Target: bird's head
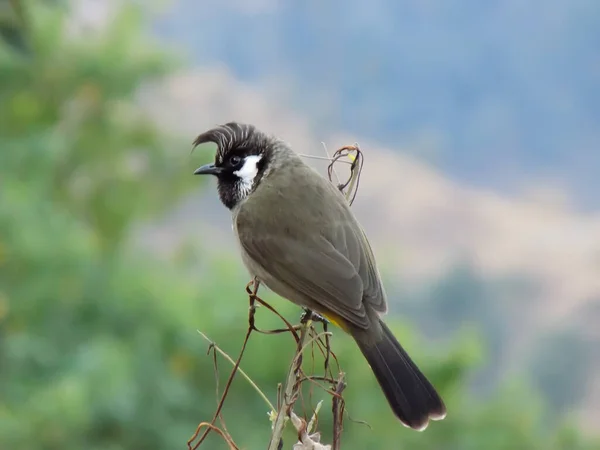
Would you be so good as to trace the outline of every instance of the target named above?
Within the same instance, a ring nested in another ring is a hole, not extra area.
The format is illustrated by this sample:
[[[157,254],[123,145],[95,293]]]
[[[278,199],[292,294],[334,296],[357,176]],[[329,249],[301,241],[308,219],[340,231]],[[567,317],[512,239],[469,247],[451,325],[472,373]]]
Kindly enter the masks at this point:
[[[199,135],[194,142],[194,147],[204,143],[210,142],[218,144],[214,163],[208,164],[198,168],[193,174],[202,175],[206,174],[215,175],[218,179],[218,190],[220,199],[225,206],[231,209],[250,195],[256,188],[265,174],[272,160],[279,149],[286,146],[280,141],[258,130],[252,125],[232,122],[209,130]]]

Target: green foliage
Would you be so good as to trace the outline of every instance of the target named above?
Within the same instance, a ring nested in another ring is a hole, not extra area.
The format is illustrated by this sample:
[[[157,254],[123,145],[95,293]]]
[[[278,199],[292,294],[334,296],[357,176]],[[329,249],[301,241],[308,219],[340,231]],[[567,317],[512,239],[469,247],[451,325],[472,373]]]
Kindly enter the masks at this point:
[[[168,73],[173,66],[143,32],[136,10],[121,10],[106,32],[75,39],[67,37],[63,12],[35,8],[34,56],[29,62],[0,50],[0,449],[121,450],[183,448],[198,422],[211,418],[216,405],[212,359],[204,354],[207,346],[195,330],[201,329],[235,357],[246,329],[245,276],[232,258],[199,253],[191,260],[185,251],[170,260],[158,259],[131,244],[130,232],[142,221],[167,211],[190,188],[190,170],[178,155],[187,156],[187,144],[171,154],[168,150],[178,144],[155,126],[135,104],[137,88]],[[593,449],[573,429],[544,430],[540,423],[540,406],[529,390],[505,391],[481,403],[466,393],[468,372],[483,351],[470,334],[458,339],[455,346],[432,349],[429,356],[412,330],[397,327],[398,335],[446,397],[450,413],[446,421],[433,425],[424,435],[403,429],[392,416],[368,368],[349,338],[335,331],[334,346],[348,375],[347,405],[351,418],[368,420],[373,429],[347,421],[344,439],[347,448],[477,449],[486,448]],[[233,385],[224,413],[230,431],[244,448],[261,448],[268,438],[267,406],[240,377]],[[274,401],[276,388],[287,368],[294,348],[289,338],[254,335],[242,366]],[[276,319],[261,308],[258,319],[262,328],[280,326]],[[293,318],[299,311],[288,303],[268,297],[286,315]],[[228,362],[219,362],[221,386],[230,369]],[[205,448],[226,448],[216,437]],[[204,271],[194,270],[194,260],[203,260]],[[320,426],[326,432],[330,423],[325,413]],[[313,403],[326,396],[316,389]],[[294,435],[288,432],[286,445],[290,446]]]
[[[19,183],[27,184],[27,189],[39,189],[45,199],[86,221],[105,246],[118,245],[130,222],[170,206],[173,200],[189,182],[182,180],[178,166],[165,150],[169,145],[157,128],[132,101],[140,85],[157,79],[167,72],[170,65],[164,54],[156,51],[147,36],[140,35],[140,18],[135,10],[124,10],[100,36],[85,35],[69,39],[65,16],[54,10],[43,9],[35,18],[40,31],[33,35],[36,53],[34,61],[17,58],[8,52],[0,53],[0,133],[3,151],[2,171],[22,175],[11,182],[20,190]],[[35,186],[25,182],[26,175],[35,180]]]
[[[29,50],[27,35],[27,24],[25,7],[23,0],[0,0],[0,39],[13,50],[22,54],[28,54]]]

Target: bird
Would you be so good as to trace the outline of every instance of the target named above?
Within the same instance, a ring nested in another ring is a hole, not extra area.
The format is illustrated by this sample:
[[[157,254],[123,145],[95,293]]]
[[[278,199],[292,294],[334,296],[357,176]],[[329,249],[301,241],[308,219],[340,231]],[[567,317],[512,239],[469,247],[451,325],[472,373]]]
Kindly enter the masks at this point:
[[[382,318],[388,310],[387,298],[373,252],[365,233],[340,190],[307,163],[283,140],[260,130],[252,124],[230,122],[205,131],[194,140],[193,148],[205,143],[214,143],[217,147],[214,162],[197,168],[194,175],[214,175],[217,179],[217,191],[222,204],[231,211],[233,229],[244,265],[251,275],[276,294],[306,309],[319,314],[352,337],[371,368],[394,414],[404,426],[419,431],[425,430],[431,420],[442,420],[446,415],[446,406],[437,391],[409,356]]]

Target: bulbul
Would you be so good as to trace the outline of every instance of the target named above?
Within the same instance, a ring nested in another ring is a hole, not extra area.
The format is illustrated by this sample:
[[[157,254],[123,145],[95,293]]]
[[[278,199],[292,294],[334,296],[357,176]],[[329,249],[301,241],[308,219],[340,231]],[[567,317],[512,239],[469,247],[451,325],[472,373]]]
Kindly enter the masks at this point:
[[[197,137],[194,146],[209,142],[217,144],[215,162],[198,168],[193,174],[216,176],[220,200],[232,212],[233,228],[239,242],[242,259],[249,272],[278,295],[322,315],[353,337],[376,377],[394,413],[405,426],[421,431],[426,428],[430,420],[442,420],[446,414],[445,405],[435,389],[404,350],[380,316],[387,312],[387,299],[372,250],[363,230],[342,193],[330,182],[309,166],[284,142],[260,131],[251,125],[232,122],[206,131]]]

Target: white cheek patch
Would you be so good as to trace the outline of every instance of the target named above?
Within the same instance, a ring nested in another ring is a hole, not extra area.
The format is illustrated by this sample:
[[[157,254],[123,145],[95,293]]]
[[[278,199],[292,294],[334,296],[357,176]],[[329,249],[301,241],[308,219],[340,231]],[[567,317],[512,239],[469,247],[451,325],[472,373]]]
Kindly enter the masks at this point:
[[[254,180],[258,172],[257,163],[262,159],[262,155],[250,155],[245,158],[243,166],[239,170],[232,172],[240,179],[241,183],[241,188],[245,193],[249,192],[252,188]]]

